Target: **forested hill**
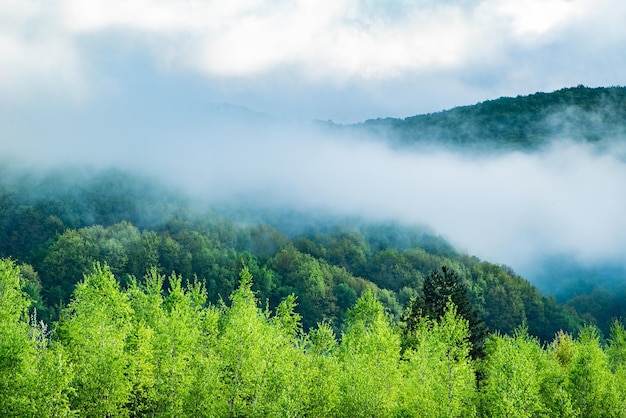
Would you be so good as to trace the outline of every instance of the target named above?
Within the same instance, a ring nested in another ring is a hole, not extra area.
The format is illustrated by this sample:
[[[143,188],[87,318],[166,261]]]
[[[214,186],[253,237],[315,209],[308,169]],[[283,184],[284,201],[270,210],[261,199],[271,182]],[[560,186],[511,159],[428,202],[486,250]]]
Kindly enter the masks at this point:
[[[577,141],[596,142],[606,139],[626,138],[626,87],[592,88],[579,86],[560,90],[550,93],[536,93],[528,96],[504,97],[468,106],[462,106],[439,112],[409,117],[403,119],[389,118],[368,120],[361,124],[351,125],[346,128],[368,133],[376,137],[387,138],[397,145],[442,145],[474,148],[480,151],[492,149],[501,150],[535,150],[555,139],[565,139]]]
[[[253,222],[205,211],[190,210],[189,202],[145,180],[116,170],[81,175],[81,180],[68,180],[62,172],[52,175],[4,176],[0,184],[0,257],[9,257],[18,262],[27,281],[24,289],[34,301],[40,316],[50,320],[58,317],[59,309],[68,303],[76,285],[98,262],[107,264],[124,287],[132,282],[132,276],[140,281],[152,266],[164,274],[177,273],[186,282],[199,281],[205,286],[211,303],[226,300],[235,288],[242,265],[247,265],[254,278],[254,289],[259,299],[273,307],[290,294],[295,294],[305,330],[321,321],[328,321],[337,331],[341,330],[347,311],[366,289],[371,289],[392,316],[398,320],[411,298],[421,295],[425,277],[444,266],[455,272],[467,288],[472,305],[492,330],[509,333],[525,322],[531,334],[550,341],[559,329],[575,332],[582,320],[575,310],[541,294],[535,287],[509,269],[457,252],[442,239],[418,228],[392,224],[376,224],[353,221],[301,217],[298,222],[307,226],[298,231],[283,229],[290,217],[282,214],[280,222],[261,219]],[[598,324],[608,333],[608,324]]]

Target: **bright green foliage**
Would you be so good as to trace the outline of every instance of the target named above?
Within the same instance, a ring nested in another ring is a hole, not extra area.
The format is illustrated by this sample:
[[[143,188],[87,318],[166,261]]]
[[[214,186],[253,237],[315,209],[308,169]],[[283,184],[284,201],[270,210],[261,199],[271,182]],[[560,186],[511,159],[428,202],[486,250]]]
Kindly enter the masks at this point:
[[[574,406],[579,412],[581,417],[603,417],[618,416],[620,401],[624,394],[620,394],[616,392],[615,376],[611,373],[606,353],[602,350],[597,329],[591,326],[587,326],[582,328],[576,343],[576,350],[572,357],[567,371],[566,388],[570,393]]]
[[[305,403],[299,396],[302,392],[301,387],[303,383],[301,366],[304,362],[304,351],[293,343],[299,327],[299,319],[292,311],[293,303],[287,303],[279,309],[279,316],[271,322],[267,312],[263,312],[258,308],[256,299],[251,289],[253,279],[245,266],[242,271],[240,284],[231,297],[231,307],[227,309],[220,321],[220,331],[217,349],[222,361],[221,379],[224,384],[223,392],[228,404],[228,415],[233,416],[275,416],[279,415],[294,416],[299,414]]]
[[[609,345],[606,351],[612,371],[615,371],[620,368],[626,368],[626,331],[623,325],[620,321],[614,320],[612,324],[609,340]]]
[[[301,323],[301,315],[295,312],[296,305],[296,298],[293,294],[289,294],[284,300],[280,302],[276,309],[276,314],[274,318],[274,322],[284,333],[287,336],[295,343],[297,337],[301,334],[302,330]]]
[[[3,369],[7,369],[11,366],[19,366],[18,358],[20,349],[19,345],[14,346],[10,345],[12,341],[18,344],[27,345],[23,335],[28,326],[28,314],[27,310],[30,305],[30,302],[22,290],[19,270],[13,261],[9,260],[0,260],[0,323],[2,335],[2,365]]]
[[[153,268],[145,278],[145,288],[140,288],[135,282],[130,290],[131,301],[136,313],[135,333],[131,340],[133,344],[130,351],[134,353],[132,365],[134,389],[133,396],[134,409],[138,415],[153,414],[160,416],[207,416],[218,415],[224,411],[225,403],[219,395],[220,387],[218,376],[219,362],[213,347],[217,332],[217,312],[213,309],[203,309],[207,294],[199,284],[182,288],[181,278],[173,275],[169,279],[169,295],[165,298],[161,295],[165,279]]]
[[[70,397],[75,394],[75,390],[72,386],[72,382],[74,375],[73,366],[63,346],[56,343],[50,345],[46,344],[38,346],[35,362],[36,368],[36,379],[33,380],[34,386],[31,391],[31,401],[36,405],[36,413],[32,416],[51,417],[65,417],[73,414],[70,402]]]
[[[562,361],[556,354],[558,352],[565,357],[573,353],[574,347],[574,343],[569,334],[560,332],[557,336],[552,344],[546,349],[542,349],[542,354],[537,358],[538,363],[534,365],[540,377],[540,394],[545,416],[549,416],[570,417],[575,418],[579,416],[578,411],[574,407],[571,396],[565,387],[565,383],[567,372],[567,368]]]
[[[144,416],[157,410],[157,392],[156,388],[158,355],[155,348],[156,340],[156,333],[155,328],[162,318],[163,314],[161,307],[163,302],[162,291],[163,277],[159,275],[156,269],[152,269],[145,277],[145,286],[139,286],[134,279],[127,293],[134,313],[133,320],[133,328],[128,340],[127,350],[133,353],[133,357],[129,367],[129,377],[132,383],[132,388],[129,403],[133,416]]]
[[[216,320],[211,322],[209,312],[202,309],[207,295],[199,285],[184,290],[181,277],[173,275],[168,280],[170,290],[168,296],[161,301],[157,293],[164,279],[153,270],[147,284],[152,287],[150,294],[154,302],[151,318],[147,324],[154,332],[152,348],[154,357],[156,402],[154,412],[160,416],[172,417],[203,414],[210,415],[220,411],[225,405],[218,395],[220,391],[217,372],[218,362],[210,342],[217,332]]]
[[[545,355],[536,339],[529,337],[525,328],[519,328],[513,336],[492,335],[486,342],[486,357],[482,367],[484,374],[481,391],[482,404],[481,406],[483,414],[496,417],[532,417],[541,415],[544,411],[541,396],[541,386],[542,370],[538,368],[542,366],[541,357]]]
[[[469,356],[470,350],[468,322],[457,313],[456,306],[449,301],[442,318],[438,321],[422,316],[408,337],[411,341],[410,348],[404,354],[403,372],[406,380],[402,393],[403,415],[419,417],[445,417],[474,416],[476,411],[475,402],[476,398],[474,370]]]
[[[117,281],[107,266],[96,265],[93,273],[86,276],[82,282],[77,285],[73,299],[64,312],[59,329],[61,342],[69,353],[75,372],[72,384],[76,391],[72,399],[72,407],[82,415],[93,416],[125,415],[124,408],[130,399],[132,383],[127,373],[131,360],[131,355],[127,350],[127,343],[132,334],[132,325],[131,321],[133,313],[127,295],[119,290]]]
[[[249,416],[254,414],[263,381],[263,374],[262,365],[266,358],[268,347],[262,347],[264,340],[263,330],[264,318],[259,310],[251,288],[252,283],[251,276],[245,268],[241,274],[241,281],[239,287],[231,297],[232,305],[222,317],[220,327],[220,343],[218,348],[224,363],[222,367],[222,379],[225,384],[224,393],[232,416]]]
[[[70,390],[69,384],[72,374],[62,347],[57,345],[49,346],[49,335],[46,324],[37,321],[34,314],[30,322],[26,310],[31,303],[21,289],[22,278],[16,264],[9,260],[0,260],[0,411],[7,416],[67,416],[70,412],[68,397]]]
[[[333,328],[326,322],[318,324],[317,328],[311,330],[309,334],[310,344],[307,353],[308,364],[307,383],[308,405],[306,415],[311,416],[328,417],[337,416],[338,412],[338,406],[341,398],[339,377],[341,376],[341,366],[337,358],[334,354],[337,344]]]
[[[614,320],[611,328],[611,332],[609,340],[609,345],[606,351],[609,360],[609,364],[615,376],[616,382],[616,390],[618,394],[626,394],[626,331],[623,325],[620,321]],[[626,416],[626,396],[618,396],[618,408],[621,416]]]
[[[375,298],[372,290],[367,290],[357,301],[356,305],[348,312],[347,329],[343,335],[338,357],[342,366],[340,416],[380,417],[391,416],[397,408],[399,385],[401,377],[399,372],[400,344],[399,335],[393,330],[381,304]]]
[[[31,410],[29,403],[30,390],[34,389],[30,381],[33,366],[34,346],[28,336],[29,327],[27,310],[30,302],[22,291],[21,287],[19,271],[15,263],[9,260],[0,260],[0,410],[7,414],[16,416],[29,414]]]
[[[6,416],[250,417],[300,416],[315,417],[470,417],[474,416],[539,417],[601,417],[626,416],[624,397],[626,386],[624,359],[625,334],[623,326],[615,321],[607,350],[603,350],[595,328],[583,328],[577,340],[562,331],[546,349],[522,327],[512,336],[495,334],[487,341],[485,358],[471,360],[468,322],[449,299],[441,318],[419,317],[405,336],[405,348],[401,357],[400,334],[374,291],[366,289],[347,314],[346,327],[338,343],[332,325],[324,321],[308,331],[303,329],[295,295],[286,296],[273,311],[259,308],[249,268],[242,268],[240,286],[231,294],[230,305],[211,306],[207,301],[207,292],[200,281],[187,282],[175,273],[167,279],[154,267],[141,282],[131,278],[129,288],[122,291],[109,267],[99,265],[77,285],[72,301],[62,312],[61,321],[50,332],[46,324],[27,314],[30,302],[15,262],[0,259],[0,411]]]
[[[136,324],[128,340],[127,350],[132,353],[132,358],[128,365],[128,376],[132,386],[128,404],[132,416],[144,416],[150,412],[154,411],[157,395],[155,385],[156,376],[155,355],[153,348],[155,334],[153,329],[149,327],[144,323]]]

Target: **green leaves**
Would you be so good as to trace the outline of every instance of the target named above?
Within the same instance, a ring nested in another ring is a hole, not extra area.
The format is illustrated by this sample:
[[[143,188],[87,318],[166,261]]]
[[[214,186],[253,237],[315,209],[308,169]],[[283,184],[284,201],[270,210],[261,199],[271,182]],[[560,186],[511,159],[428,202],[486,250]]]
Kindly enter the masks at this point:
[[[573,404],[583,417],[598,417],[617,416],[619,412],[620,399],[624,396],[616,392],[615,376],[611,373],[606,353],[602,350],[597,329],[587,325],[581,329],[580,334],[576,342],[576,348],[568,370],[565,386],[571,396]]]
[[[30,385],[35,347],[32,340],[27,337],[29,331],[27,309],[30,303],[21,289],[19,271],[14,262],[7,260],[0,260],[0,410],[8,414],[17,416],[29,412],[28,400]]]
[[[397,406],[401,375],[398,368],[400,357],[400,337],[392,328],[389,319],[384,313],[382,305],[375,298],[372,291],[368,289],[357,301],[355,306],[348,311],[347,329],[343,335],[341,345],[338,351],[338,358],[342,366],[340,416],[390,416]]]
[[[93,273],[84,277],[84,281],[78,284],[72,301],[64,312],[59,329],[60,339],[69,352],[71,361],[75,368],[75,374],[73,382],[76,392],[72,400],[72,405],[84,415],[121,415],[125,405],[129,400],[132,387],[127,371],[131,362],[131,356],[127,349],[127,343],[132,331],[132,320],[133,311],[126,295],[119,290],[117,281],[107,266],[96,265]]]
[[[0,259],[0,411],[7,416],[65,416],[69,411],[68,395],[72,393],[70,382],[73,372],[63,348],[56,344],[49,344],[49,333],[46,325],[38,321],[34,313],[30,321],[26,311],[31,302],[21,290],[21,276],[19,270],[13,261]]]
[[[469,321],[459,314],[457,306],[449,300],[438,319],[420,315],[410,329],[404,329],[406,346],[401,355],[400,333],[373,291],[367,288],[348,312],[346,326],[338,342],[329,322],[322,322],[308,332],[303,329],[294,294],[285,298],[274,311],[259,308],[251,273],[245,265],[241,271],[240,283],[229,299],[230,304],[208,305],[206,289],[198,282],[185,283],[182,277],[174,274],[166,278],[153,268],[141,282],[132,279],[128,288],[122,290],[108,266],[95,265],[93,271],[80,282],[69,305],[62,312],[61,321],[52,330],[26,313],[30,301],[21,288],[21,274],[13,261],[0,261],[0,409],[12,416],[144,416],[167,417],[192,416],[287,416],[456,417],[489,416],[529,417],[548,416],[624,416],[624,330],[620,322],[615,322],[607,350],[602,349],[596,328],[583,328],[578,339],[561,332],[550,347],[544,347],[522,327],[512,336],[494,334],[487,340],[485,358],[472,361]]]
[[[469,357],[470,350],[468,322],[458,314],[454,304],[448,303],[443,315],[439,321],[426,317],[421,317],[409,336],[411,347],[404,352],[403,358],[407,361],[401,365],[406,381],[402,395],[403,410],[406,415],[420,417],[444,417],[473,416],[476,410],[475,405],[476,400],[474,367]]]
[[[513,336],[503,336],[496,334],[490,337],[486,343],[486,356],[481,368],[484,378],[481,389],[481,407],[484,415],[515,417],[532,417],[540,415],[546,411],[540,395],[542,377],[544,373],[542,356],[546,356],[536,339],[529,337],[525,328],[519,328]]]
[[[402,318],[404,329],[404,346],[410,345],[411,334],[417,327],[422,316],[437,320],[443,317],[449,309],[448,305],[452,303],[455,307],[455,313],[464,318],[468,325],[468,338],[471,343],[470,352],[473,358],[483,357],[484,351],[484,341],[487,335],[487,328],[470,302],[467,288],[460,280],[456,272],[442,265],[441,271],[436,268],[425,278],[422,291],[424,296],[418,296],[411,299]]]

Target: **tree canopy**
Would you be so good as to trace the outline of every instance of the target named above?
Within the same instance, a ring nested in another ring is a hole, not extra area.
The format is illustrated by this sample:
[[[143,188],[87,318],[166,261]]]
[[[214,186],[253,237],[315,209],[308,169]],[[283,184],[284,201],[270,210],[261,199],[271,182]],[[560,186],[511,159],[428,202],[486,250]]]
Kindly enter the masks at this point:
[[[24,279],[15,261],[0,258],[0,409],[10,416],[200,416],[301,416],[324,417],[367,416],[377,417],[540,416],[625,416],[623,357],[623,325],[616,321],[608,347],[601,346],[596,327],[583,327],[577,337],[562,332],[547,346],[527,334],[527,328],[518,328],[512,336],[495,333],[486,339],[484,357],[478,361],[470,358],[469,321],[460,315],[454,302],[448,301],[439,320],[422,315],[409,335],[412,341],[408,349],[400,350],[406,337],[370,288],[364,291],[347,313],[346,326],[339,339],[325,321],[307,331],[302,329],[293,294],[282,300],[275,309],[261,308],[250,269],[243,263],[239,281],[229,298],[216,304],[208,303],[206,290],[200,282],[183,283],[179,275],[163,276],[154,268],[141,283],[131,280],[127,286],[121,286],[108,265],[96,265],[77,285],[58,322],[50,328],[27,313],[31,300],[22,290]],[[477,387],[476,373],[483,375]]]

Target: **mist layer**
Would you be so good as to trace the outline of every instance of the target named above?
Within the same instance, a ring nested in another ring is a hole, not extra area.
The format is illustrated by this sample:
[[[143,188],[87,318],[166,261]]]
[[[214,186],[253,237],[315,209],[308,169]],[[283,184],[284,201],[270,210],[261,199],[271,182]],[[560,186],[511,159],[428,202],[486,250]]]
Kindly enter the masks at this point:
[[[550,255],[566,256],[578,263],[622,263],[626,252],[626,165],[623,152],[616,146],[597,147],[561,140],[539,152],[478,155],[452,149],[398,150],[362,137],[340,135],[308,123],[284,121],[229,105],[207,104],[186,113],[174,112],[166,105],[144,108],[141,113],[131,105],[99,116],[92,109],[55,113],[47,109],[34,125],[17,121],[0,146],[4,159],[38,169],[69,166],[117,167],[156,177],[167,185],[184,191],[208,204],[242,204],[265,208],[285,208],[427,225],[463,251],[490,261],[509,265],[522,274],[533,271],[534,264]],[[133,121],[131,129],[126,121],[132,117],[141,119]]]

